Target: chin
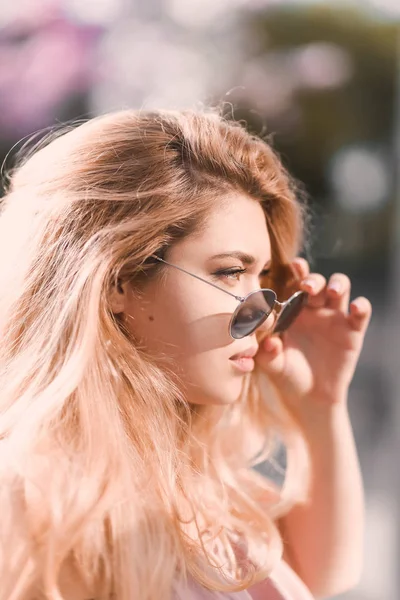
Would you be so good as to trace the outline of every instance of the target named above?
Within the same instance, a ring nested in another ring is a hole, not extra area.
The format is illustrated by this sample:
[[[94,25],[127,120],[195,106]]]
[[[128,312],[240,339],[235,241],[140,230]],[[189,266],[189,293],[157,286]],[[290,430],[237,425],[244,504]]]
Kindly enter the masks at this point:
[[[182,383],[185,389],[184,393],[190,404],[223,406],[235,404],[240,398],[249,378],[249,373],[240,373],[233,371],[230,364],[227,366],[216,361],[213,365],[208,362],[199,369],[198,365],[190,365],[190,369],[185,370],[185,375]]]
[[[238,381],[223,386],[221,381],[220,386],[215,386],[218,387],[218,393],[216,394],[215,389],[211,390],[208,389],[196,394],[190,394],[190,402],[193,404],[209,405],[222,406],[234,404],[240,399],[243,388],[243,380],[239,382]]]

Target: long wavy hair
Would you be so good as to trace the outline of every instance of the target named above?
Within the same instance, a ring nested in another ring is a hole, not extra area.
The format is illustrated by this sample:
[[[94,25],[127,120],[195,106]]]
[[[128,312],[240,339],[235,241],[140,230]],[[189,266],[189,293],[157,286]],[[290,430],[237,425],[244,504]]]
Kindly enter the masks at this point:
[[[282,554],[282,541],[275,521],[296,502],[306,499],[308,466],[306,448],[300,429],[261,373],[255,372],[246,379],[240,399],[232,406],[189,406],[172,375],[135,343],[121,319],[110,309],[110,289],[125,279],[139,291],[146,280],[163,276],[163,266],[148,259],[199,229],[218,199],[233,191],[247,194],[263,205],[272,245],[272,270],[267,284],[283,292],[292,274],[289,265],[303,243],[304,212],[294,184],[269,144],[212,111],[170,111],[148,112],[128,110],[101,116],[47,138],[14,168],[0,211],[0,600],[16,600],[114,597],[120,600],[155,600],[170,598],[175,580],[190,578],[213,590],[240,590],[268,576]],[[277,435],[287,447],[287,476],[281,489],[253,468],[256,464],[273,458]]]

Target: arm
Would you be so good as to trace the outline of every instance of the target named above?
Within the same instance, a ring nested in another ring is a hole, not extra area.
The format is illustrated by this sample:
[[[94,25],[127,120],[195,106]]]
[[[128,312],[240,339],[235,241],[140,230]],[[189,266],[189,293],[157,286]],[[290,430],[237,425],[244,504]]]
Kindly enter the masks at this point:
[[[345,401],[330,406],[326,405],[315,416],[315,420],[305,433],[309,445],[312,473],[309,505],[294,507],[279,523],[285,546],[285,558],[317,598],[338,594],[353,586],[358,582],[362,566],[364,511],[363,486],[352,430]]]
[[[309,272],[309,265],[304,259],[298,258],[292,263],[300,282],[299,287],[309,293],[308,302],[297,319],[283,335],[266,337],[260,346],[256,359],[259,365],[268,375],[283,403],[302,430],[309,447],[312,480],[308,505],[296,505],[279,523],[286,547],[285,557],[316,597],[324,597],[339,593],[353,586],[359,580],[362,562],[364,511],[363,489],[355,444],[348,413],[347,399],[348,391],[360,354],[371,314],[371,305],[365,297],[359,297],[350,302],[351,282],[345,274],[335,273],[327,281],[321,274]]]

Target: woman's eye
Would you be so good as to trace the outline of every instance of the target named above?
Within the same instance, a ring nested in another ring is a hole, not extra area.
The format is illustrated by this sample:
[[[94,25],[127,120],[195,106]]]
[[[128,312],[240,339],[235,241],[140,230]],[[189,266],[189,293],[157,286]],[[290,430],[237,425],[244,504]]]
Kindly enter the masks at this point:
[[[239,281],[241,275],[245,273],[247,269],[239,268],[234,268],[236,269],[231,269],[221,270],[214,273],[214,275],[218,278],[235,279]]]

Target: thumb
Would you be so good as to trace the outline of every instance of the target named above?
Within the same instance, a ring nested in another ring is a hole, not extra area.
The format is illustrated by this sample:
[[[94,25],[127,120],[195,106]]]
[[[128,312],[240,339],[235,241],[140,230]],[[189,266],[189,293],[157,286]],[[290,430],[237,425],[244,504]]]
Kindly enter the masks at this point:
[[[284,365],[283,344],[282,339],[276,335],[274,336],[268,336],[264,338],[259,347],[259,349],[255,357],[255,361],[271,378],[279,376],[282,373]]]

